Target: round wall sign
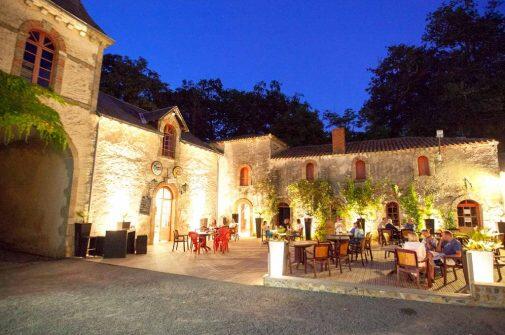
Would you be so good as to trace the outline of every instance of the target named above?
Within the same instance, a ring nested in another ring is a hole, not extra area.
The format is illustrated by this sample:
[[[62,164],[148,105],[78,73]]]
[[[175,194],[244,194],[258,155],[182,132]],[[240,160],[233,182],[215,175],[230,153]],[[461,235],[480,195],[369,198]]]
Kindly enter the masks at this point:
[[[154,161],[151,166],[152,173],[157,176],[161,175],[163,170],[163,166],[161,162],[159,161]]]
[[[176,166],[174,167],[172,172],[175,177],[176,177],[180,176],[183,172],[183,171],[182,167],[178,166]]]

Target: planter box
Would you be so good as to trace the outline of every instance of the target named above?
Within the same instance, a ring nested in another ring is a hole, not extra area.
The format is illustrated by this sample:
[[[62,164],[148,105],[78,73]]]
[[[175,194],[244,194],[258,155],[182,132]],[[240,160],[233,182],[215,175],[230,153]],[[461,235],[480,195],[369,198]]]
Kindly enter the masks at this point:
[[[466,252],[467,262],[468,262],[469,278],[471,283],[494,283],[494,256],[492,252],[486,251],[482,251],[470,250]]]
[[[278,278],[283,277],[284,273],[287,250],[285,241],[269,241],[268,267],[268,272],[270,277],[274,278]]]

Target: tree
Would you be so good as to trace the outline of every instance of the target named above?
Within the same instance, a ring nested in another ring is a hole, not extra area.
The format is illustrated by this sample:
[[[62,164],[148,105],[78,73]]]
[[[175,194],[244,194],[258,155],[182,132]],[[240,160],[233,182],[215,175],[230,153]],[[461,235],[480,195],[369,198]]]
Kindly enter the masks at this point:
[[[505,16],[497,11],[498,2],[490,1],[486,10],[481,14],[472,0],[452,1],[443,5],[428,16],[426,29],[421,46],[396,45],[388,48],[388,54],[372,72],[372,78],[367,90],[370,96],[359,113],[367,131],[371,137],[419,136],[434,136],[436,129],[444,129],[448,136],[489,137],[505,140],[505,136],[501,130],[505,125]]]
[[[298,94],[289,96],[282,92],[280,82],[272,81],[268,85],[264,82],[257,83],[251,91],[245,91],[224,88],[220,79],[208,79],[195,82],[185,80],[180,87],[172,91],[167,83],[162,82],[158,73],[148,68],[147,60],[140,58],[135,60],[119,55],[106,55],[104,58],[101,83],[101,90],[127,102],[149,110],[175,105],[179,107],[191,131],[199,138],[209,141],[219,140],[239,135],[272,133],[291,145],[319,144],[328,141],[328,136],[319,117],[319,112],[302,100],[303,96]]]

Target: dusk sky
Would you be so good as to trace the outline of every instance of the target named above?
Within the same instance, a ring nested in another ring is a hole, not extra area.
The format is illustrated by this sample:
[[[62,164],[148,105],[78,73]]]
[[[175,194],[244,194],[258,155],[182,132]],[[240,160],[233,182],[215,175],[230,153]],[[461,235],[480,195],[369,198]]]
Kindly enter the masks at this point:
[[[286,94],[302,93],[312,106],[320,110],[331,109],[339,112],[348,107],[359,109],[367,96],[366,89],[370,76],[367,68],[376,66],[379,60],[386,55],[386,46],[399,43],[418,44],[424,31],[426,15],[438,7],[441,2],[432,0],[387,1],[223,1],[113,0],[83,0],[93,19],[117,42],[106,52],[127,55],[134,58],[141,56],[147,59],[151,68],[155,70],[175,89],[183,79],[195,80],[210,78],[221,78],[226,88],[250,89],[259,81],[279,80]]]

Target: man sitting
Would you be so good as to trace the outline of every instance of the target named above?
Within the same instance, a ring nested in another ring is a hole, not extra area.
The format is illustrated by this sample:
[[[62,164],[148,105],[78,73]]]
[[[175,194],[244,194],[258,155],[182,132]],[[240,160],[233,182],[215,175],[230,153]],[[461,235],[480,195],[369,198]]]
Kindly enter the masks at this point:
[[[400,231],[397,227],[393,225],[392,219],[388,219],[387,223],[385,227],[385,229],[391,230],[392,237],[391,235],[391,237],[398,240],[400,237]]]
[[[407,223],[404,224],[404,229],[413,230],[415,230],[415,226],[411,218],[409,218],[407,222]]]
[[[436,251],[448,256],[452,256],[461,257],[462,255],[462,248],[461,244],[458,240],[453,238],[453,233],[447,230],[442,233],[442,237],[440,242],[437,247]],[[454,260],[448,259],[446,264],[455,265]],[[443,265],[443,261],[438,260],[434,262],[438,265]]]

